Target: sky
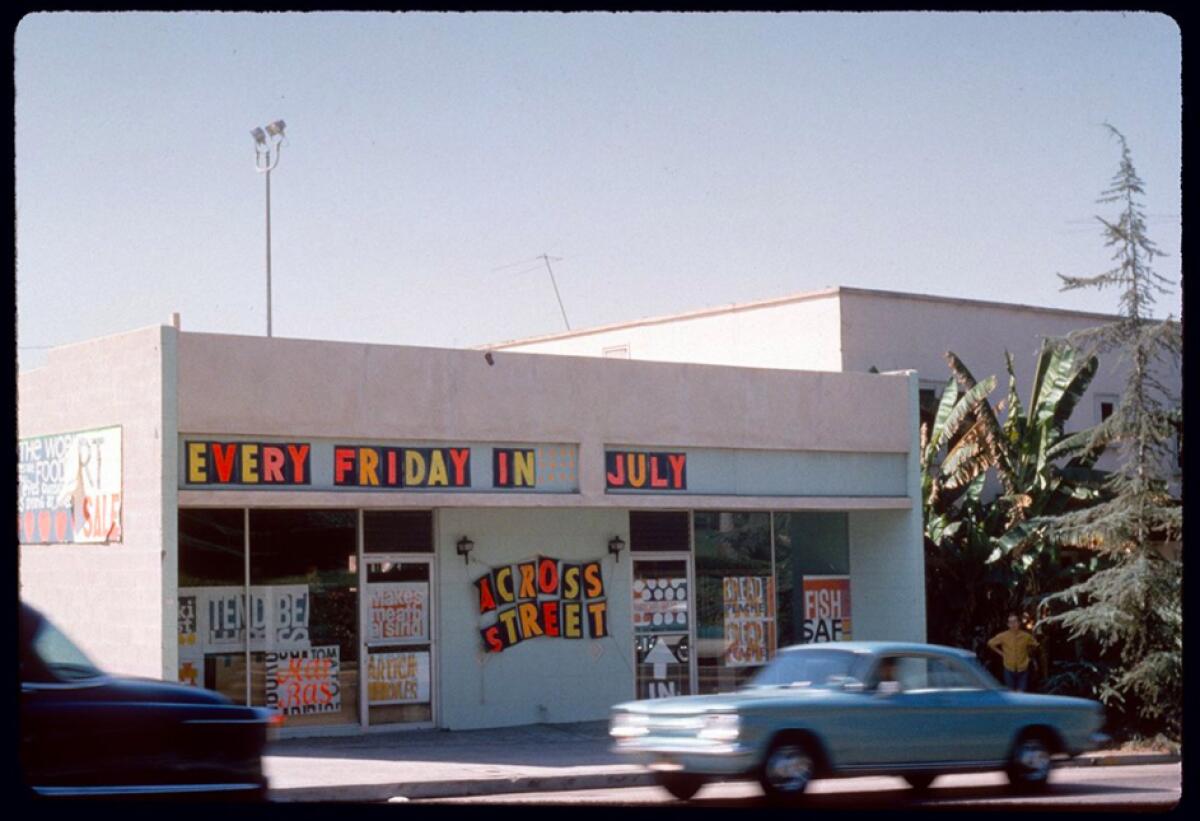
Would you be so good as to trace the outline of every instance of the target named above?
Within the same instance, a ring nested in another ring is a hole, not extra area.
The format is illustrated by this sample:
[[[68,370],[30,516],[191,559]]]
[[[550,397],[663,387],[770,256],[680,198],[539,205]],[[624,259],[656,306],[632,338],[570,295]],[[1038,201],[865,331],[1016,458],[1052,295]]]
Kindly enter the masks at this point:
[[[1181,39],[1174,20],[1154,13],[466,13],[36,13],[22,18],[14,38],[18,362],[22,371],[42,364],[49,347],[167,322],[178,311],[184,331],[266,334],[265,178],[255,170],[253,128],[282,118],[287,137],[271,179],[272,321],[274,336],[464,348],[562,331],[565,323],[542,254],[548,254],[568,322],[575,329],[843,285],[1102,312],[1117,310],[1115,291],[1062,291],[1056,274],[1093,275],[1112,265],[1096,216],[1116,217],[1115,206],[1095,202],[1118,168],[1121,148],[1102,123],[1122,130],[1144,184],[1148,234],[1163,252],[1154,269],[1176,285],[1154,314],[1179,316],[1181,213]]]

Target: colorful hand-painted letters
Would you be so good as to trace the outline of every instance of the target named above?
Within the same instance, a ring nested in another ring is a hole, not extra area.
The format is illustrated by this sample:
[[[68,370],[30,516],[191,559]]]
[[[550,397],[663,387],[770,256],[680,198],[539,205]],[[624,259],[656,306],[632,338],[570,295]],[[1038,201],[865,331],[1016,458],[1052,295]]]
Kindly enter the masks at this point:
[[[494,613],[495,622],[480,631],[487,652],[500,652],[523,641],[539,637],[574,639],[603,637],[609,635],[605,591],[600,561],[571,564],[547,557],[539,557],[533,561],[498,567],[475,581],[481,616]]]
[[[653,492],[666,491],[682,491],[687,489],[686,466],[687,454],[680,452],[605,451],[606,488],[610,490],[640,490]]]

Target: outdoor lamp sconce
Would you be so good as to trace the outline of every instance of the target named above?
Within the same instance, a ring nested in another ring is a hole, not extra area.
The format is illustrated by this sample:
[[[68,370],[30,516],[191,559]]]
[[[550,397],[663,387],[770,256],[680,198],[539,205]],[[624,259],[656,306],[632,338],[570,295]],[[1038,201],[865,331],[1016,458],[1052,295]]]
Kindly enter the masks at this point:
[[[625,548],[625,542],[618,536],[614,536],[608,543],[608,551],[615,557],[618,564],[620,552]]]
[[[474,544],[468,537],[464,536],[456,543],[456,549],[458,554],[464,556],[464,564],[469,564],[469,553],[474,549]]]

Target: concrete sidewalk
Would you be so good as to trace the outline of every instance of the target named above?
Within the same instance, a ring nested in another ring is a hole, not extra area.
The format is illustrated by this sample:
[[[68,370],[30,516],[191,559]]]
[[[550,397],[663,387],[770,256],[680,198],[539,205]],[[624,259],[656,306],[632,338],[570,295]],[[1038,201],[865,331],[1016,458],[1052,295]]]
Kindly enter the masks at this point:
[[[358,736],[275,740],[269,744],[264,762],[273,801],[384,802],[394,798],[420,799],[652,785],[649,773],[610,751],[607,721],[568,724],[544,724],[486,730],[456,731],[421,730],[370,734]],[[1178,762],[1178,755],[1109,753],[1101,751],[1067,762],[1063,766],[1113,765]]]

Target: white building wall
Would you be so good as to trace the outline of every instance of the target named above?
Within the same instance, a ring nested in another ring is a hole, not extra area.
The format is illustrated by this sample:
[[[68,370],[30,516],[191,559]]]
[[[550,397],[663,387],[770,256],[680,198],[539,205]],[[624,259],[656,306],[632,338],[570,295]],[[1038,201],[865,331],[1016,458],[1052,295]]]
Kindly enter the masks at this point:
[[[176,610],[163,576],[175,573],[173,511],[175,420],[164,406],[164,383],[171,378],[173,329],[153,327],[54,349],[43,367],[18,375],[18,437],[25,438],[119,425],[122,429],[122,542],[111,544],[28,544],[20,547],[19,586],[21,598],[41,610],[83,648],[104,670],[160,678],[173,668],[174,658],[167,658],[165,637],[173,637]]]
[[[646,320],[523,341],[493,345],[490,349],[586,356],[607,356],[644,360],[825,371],[841,371],[841,334],[837,293],[833,290],[791,299],[763,301],[735,307],[701,311],[667,320]]]
[[[439,568],[439,610],[440,634],[437,646],[442,699],[440,725],[449,730],[607,719],[611,705],[634,696],[631,562],[627,553],[617,561],[607,552],[607,541],[618,534],[628,545],[628,514],[622,509],[559,510],[485,509],[440,509],[437,516]],[[571,562],[601,561],[601,572],[605,588],[609,636],[602,639],[533,638],[499,653],[485,652],[479,631],[493,620],[480,615],[475,580],[497,567],[535,559],[540,555]],[[464,534],[476,542],[468,564],[455,553],[455,543]]]

